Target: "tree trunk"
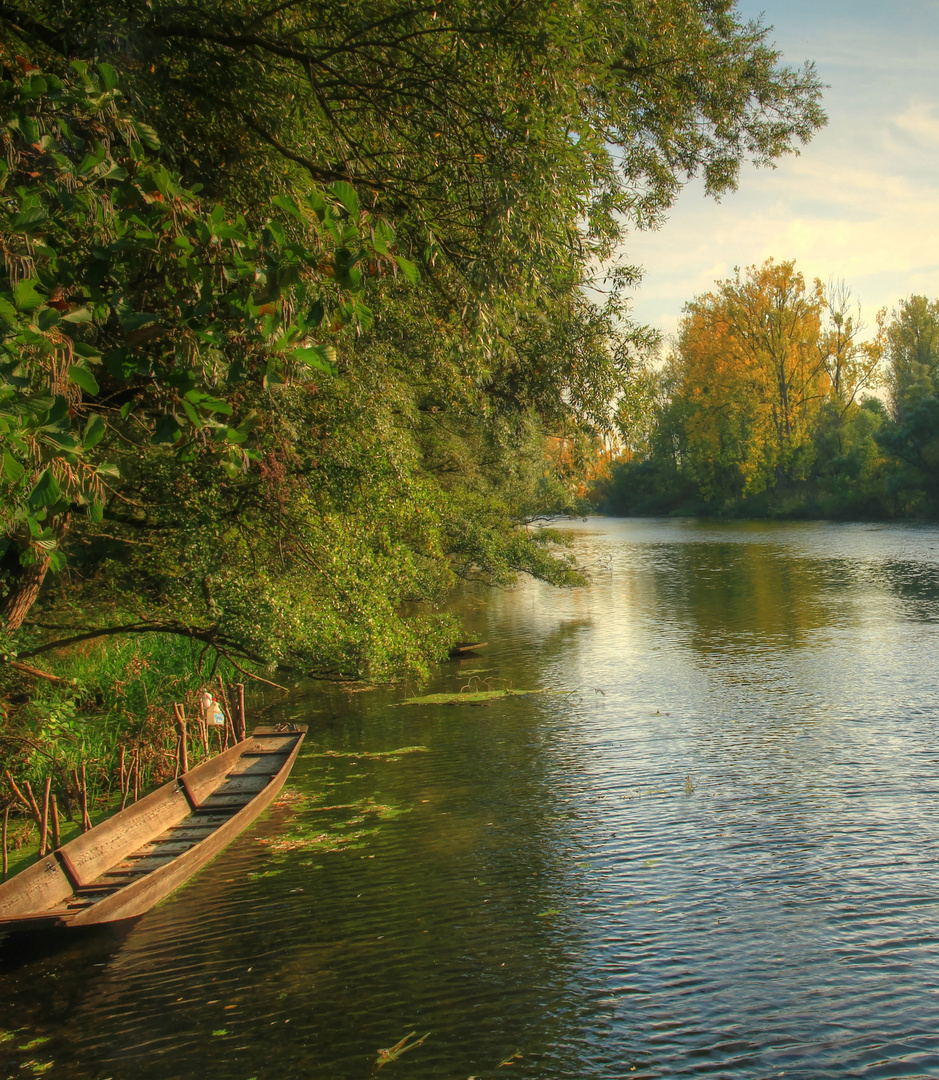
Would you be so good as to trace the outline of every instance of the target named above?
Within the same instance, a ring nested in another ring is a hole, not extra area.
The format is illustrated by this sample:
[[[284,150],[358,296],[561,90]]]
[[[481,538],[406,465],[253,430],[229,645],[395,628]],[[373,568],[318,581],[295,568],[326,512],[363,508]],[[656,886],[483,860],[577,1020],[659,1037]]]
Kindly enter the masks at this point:
[[[23,569],[21,574],[11,587],[11,591],[0,604],[0,615],[7,631],[13,632],[18,629],[37,598],[52,558],[46,555],[38,561]]]
[[[8,632],[15,632],[20,626],[38,597],[51,562],[51,555],[45,553],[44,549],[34,549],[37,559],[28,566],[19,566],[18,571],[10,585],[10,591],[0,602],[0,620]],[[51,521],[51,527],[58,542],[62,540],[68,528],[68,516],[64,515]]]

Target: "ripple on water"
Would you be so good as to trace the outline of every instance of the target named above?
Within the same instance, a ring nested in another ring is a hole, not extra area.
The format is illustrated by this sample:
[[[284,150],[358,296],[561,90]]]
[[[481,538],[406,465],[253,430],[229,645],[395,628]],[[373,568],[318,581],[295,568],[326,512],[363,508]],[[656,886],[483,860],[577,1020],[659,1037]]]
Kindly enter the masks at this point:
[[[43,1051],[63,1078],[362,1080],[375,1077],[377,1053],[413,1031],[428,1039],[381,1070],[391,1080],[518,1076],[531,1080],[684,1076],[825,1078],[938,1076],[939,1044],[935,1023],[939,973],[939,747],[935,649],[939,610],[939,531],[898,527],[647,522],[591,522],[575,539],[581,560],[605,567],[589,590],[558,592],[530,581],[514,592],[466,598],[471,628],[490,643],[485,655],[444,667],[430,691],[460,689],[471,677],[518,688],[549,686],[569,693],[503,701],[486,708],[389,707],[403,696],[398,690],[303,699],[312,733],[286,800],[179,894],[131,927],[8,964],[0,991],[1,1027],[50,1038]],[[361,754],[420,744],[428,749],[396,758],[313,756],[322,749]],[[1,1045],[11,1076],[35,1054]],[[267,841],[287,835],[298,842],[280,852]]]

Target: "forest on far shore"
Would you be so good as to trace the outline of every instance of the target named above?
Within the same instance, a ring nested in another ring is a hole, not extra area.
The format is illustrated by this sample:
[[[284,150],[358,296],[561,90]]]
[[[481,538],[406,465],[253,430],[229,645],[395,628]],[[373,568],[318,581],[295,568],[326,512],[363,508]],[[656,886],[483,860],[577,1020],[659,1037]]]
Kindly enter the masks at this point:
[[[913,295],[901,301],[890,315],[881,310],[872,326],[864,326],[849,287],[841,281],[807,283],[792,262],[767,261],[716,283],[715,289],[686,304],[676,339],[662,366],[646,371],[643,391],[621,402],[617,426],[626,451],[594,486],[593,497],[599,508],[610,514],[859,519],[934,519],[939,510],[939,301]]]

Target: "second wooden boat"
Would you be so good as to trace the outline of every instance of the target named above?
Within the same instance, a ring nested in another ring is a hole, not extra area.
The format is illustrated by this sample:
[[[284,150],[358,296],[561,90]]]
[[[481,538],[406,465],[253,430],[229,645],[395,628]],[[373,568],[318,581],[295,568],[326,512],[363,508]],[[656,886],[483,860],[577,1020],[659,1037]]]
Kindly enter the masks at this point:
[[[279,792],[289,774],[304,739],[306,728],[258,728],[247,738],[168,783],[53,852],[0,886],[0,931],[45,927],[79,927],[139,916],[169,894],[227,846],[264,810]]]

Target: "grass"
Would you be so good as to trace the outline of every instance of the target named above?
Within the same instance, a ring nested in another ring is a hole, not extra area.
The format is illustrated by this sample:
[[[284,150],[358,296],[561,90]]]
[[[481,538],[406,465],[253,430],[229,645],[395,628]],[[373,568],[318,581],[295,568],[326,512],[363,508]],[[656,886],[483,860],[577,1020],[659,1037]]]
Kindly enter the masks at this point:
[[[65,681],[55,683],[22,675],[9,668],[0,669],[0,712],[6,713],[0,733],[0,807],[10,806],[10,874],[36,860],[39,830],[3,776],[8,771],[22,791],[28,781],[40,806],[45,779],[50,777],[60,812],[62,843],[78,833],[79,824],[65,821],[69,804],[77,817],[78,796],[71,770],[85,770],[90,816],[93,824],[118,808],[123,798],[121,761],[124,756],[123,786],[133,788],[128,776],[134,767],[138,795],[175,774],[178,733],[172,703],[182,703],[191,721],[198,715],[198,694],[206,684],[218,689],[199,668],[201,646],[178,636],[157,634],[109,638],[81,644],[43,657],[43,669]],[[190,722],[189,761],[195,764],[204,754],[196,736],[197,725]],[[245,679],[235,668],[223,662],[217,667],[226,685]]]

